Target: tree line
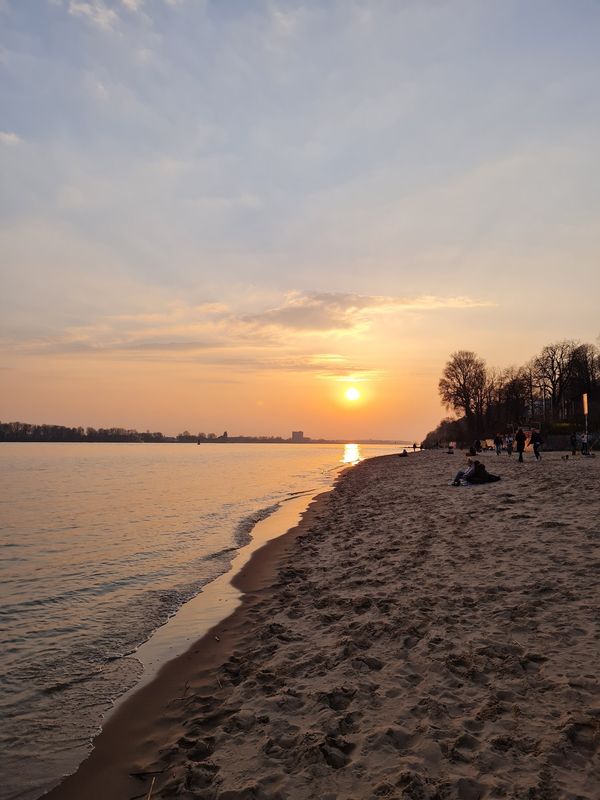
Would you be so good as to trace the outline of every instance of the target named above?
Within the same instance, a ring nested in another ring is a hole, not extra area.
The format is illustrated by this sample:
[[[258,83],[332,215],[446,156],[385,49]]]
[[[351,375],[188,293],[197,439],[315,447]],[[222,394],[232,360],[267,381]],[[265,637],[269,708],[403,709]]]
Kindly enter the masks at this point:
[[[80,442],[84,441],[95,442],[161,442],[176,441],[175,437],[168,437],[159,432],[144,432],[116,427],[96,429],[92,427],[74,427],[46,424],[35,424],[19,422],[0,422],[0,441],[22,442],[26,441],[37,442]]]
[[[167,436],[160,432],[140,432],[136,430],[117,427],[95,429],[91,427],[72,427],[57,425],[14,422],[0,422],[0,442],[132,442],[141,442],[218,443],[222,442],[243,443],[283,443],[291,441],[278,436],[228,436],[227,430],[221,435],[201,432],[194,434],[186,430],[174,436]]]
[[[462,350],[453,353],[446,364],[438,384],[439,394],[446,408],[453,411],[457,416],[442,421],[436,430],[427,435],[425,442],[427,447],[440,440],[467,441],[475,437],[491,437],[498,432],[507,432],[520,426],[533,425],[543,427],[546,433],[565,433],[584,426],[582,395],[587,392],[589,404],[589,424],[592,429],[600,427],[600,349],[595,345],[569,340],[563,340],[546,346],[523,366],[503,369],[489,368],[483,359],[472,351]]]

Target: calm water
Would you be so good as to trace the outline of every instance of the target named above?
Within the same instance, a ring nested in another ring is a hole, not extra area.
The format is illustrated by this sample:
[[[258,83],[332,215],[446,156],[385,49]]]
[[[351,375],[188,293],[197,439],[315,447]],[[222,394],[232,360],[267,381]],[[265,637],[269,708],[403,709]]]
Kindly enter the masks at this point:
[[[247,540],[254,522],[275,509],[288,496],[329,486],[343,462],[358,456],[338,445],[295,445],[48,444],[0,444],[0,577],[1,581],[0,640],[0,749],[4,779],[0,787],[0,798],[36,798],[82,760],[112,700],[137,681],[142,668],[131,652],[206,583],[227,570],[235,550]],[[362,446],[360,457],[398,451],[398,447]]]

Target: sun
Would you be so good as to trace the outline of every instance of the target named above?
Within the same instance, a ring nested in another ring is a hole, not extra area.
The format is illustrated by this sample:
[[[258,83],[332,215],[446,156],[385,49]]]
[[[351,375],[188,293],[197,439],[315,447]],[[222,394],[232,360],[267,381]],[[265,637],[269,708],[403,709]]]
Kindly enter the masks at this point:
[[[359,390],[355,387],[351,387],[346,390],[345,395],[346,399],[350,401],[355,401],[360,398],[360,394]]]

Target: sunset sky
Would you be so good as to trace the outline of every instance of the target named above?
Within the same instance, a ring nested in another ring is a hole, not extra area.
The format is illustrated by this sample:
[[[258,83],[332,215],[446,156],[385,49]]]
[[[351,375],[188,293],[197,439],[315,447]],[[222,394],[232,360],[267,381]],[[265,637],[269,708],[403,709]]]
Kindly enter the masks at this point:
[[[568,337],[597,343],[600,330],[600,5],[597,0],[493,2],[452,0],[313,0],[0,0],[0,162],[1,168],[0,419],[78,425],[285,435],[298,428],[313,437],[422,437],[444,414],[436,389],[447,356],[456,349],[474,349],[492,366],[522,364],[547,343]],[[359,388],[359,400],[344,399],[349,386]]]

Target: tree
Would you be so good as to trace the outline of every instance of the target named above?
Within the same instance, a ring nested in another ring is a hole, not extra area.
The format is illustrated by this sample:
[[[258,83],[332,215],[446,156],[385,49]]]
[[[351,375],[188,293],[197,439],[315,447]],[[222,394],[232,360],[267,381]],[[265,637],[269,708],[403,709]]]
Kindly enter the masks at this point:
[[[565,340],[544,347],[540,354],[533,360],[533,371],[544,400],[544,416],[546,411],[546,397],[550,403],[550,418],[557,418],[564,415],[563,402],[566,388],[573,372],[574,363],[573,356],[578,346],[576,342]]]
[[[523,423],[527,413],[528,385],[527,374],[525,370],[510,367],[503,372],[501,380],[501,386],[498,400],[502,415],[501,419],[506,424],[515,425],[519,425]]]
[[[441,399],[447,408],[463,413],[470,428],[474,418],[479,421],[483,412],[483,402],[487,380],[485,362],[477,356],[474,352],[461,350],[452,354],[444,369],[443,374],[438,386]]]

